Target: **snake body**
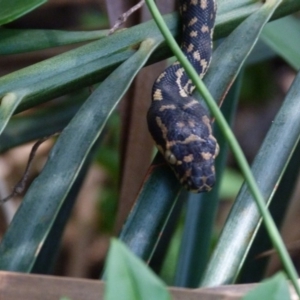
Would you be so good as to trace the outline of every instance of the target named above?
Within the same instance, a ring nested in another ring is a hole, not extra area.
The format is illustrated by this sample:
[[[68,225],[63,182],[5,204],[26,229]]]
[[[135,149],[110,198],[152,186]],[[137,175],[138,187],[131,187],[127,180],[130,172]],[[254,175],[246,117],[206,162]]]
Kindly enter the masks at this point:
[[[212,134],[211,122],[207,111],[197,100],[193,98],[192,93],[195,87],[178,61],[164,71],[155,81],[152,91],[152,102],[147,115],[148,127],[151,134],[156,143],[157,147],[173,170],[181,183],[189,190],[196,192],[210,191],[215,182],[215,173],[214,160],[220,150],[216,140]],[[214,27],[216,11],[216,5],[215,0],[179,0],[179,10],[183,24],[181,48],[184,53],[196,70],[201,78],[205,75],[211,59],[212,49],[212,38]]]

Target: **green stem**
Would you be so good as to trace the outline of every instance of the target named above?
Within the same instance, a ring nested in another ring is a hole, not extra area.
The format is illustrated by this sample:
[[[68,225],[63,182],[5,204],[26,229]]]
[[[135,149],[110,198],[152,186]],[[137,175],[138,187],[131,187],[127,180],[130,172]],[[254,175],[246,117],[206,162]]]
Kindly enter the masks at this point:
[[[277,229],[273,220],[268,210],[265,205],[265,202],[258,188],[250,168],[244,155],[234,135],[221,112],[218,106],[195,70],[183,53],[170,32],[165,23],[153,0],[146,0],[149,9],[156,23],[172,51],[179,61],[195,85],[200,94],[202,95],[207,105],[214,116],[219,126],[227,140],[247,183],[250,190],[255,200],[271,239],[274,247],[277,251],[280,258],[290,279],[293,283],[295,290],[300,298],[300,288],[297,279],[298,276],[293,264]]]

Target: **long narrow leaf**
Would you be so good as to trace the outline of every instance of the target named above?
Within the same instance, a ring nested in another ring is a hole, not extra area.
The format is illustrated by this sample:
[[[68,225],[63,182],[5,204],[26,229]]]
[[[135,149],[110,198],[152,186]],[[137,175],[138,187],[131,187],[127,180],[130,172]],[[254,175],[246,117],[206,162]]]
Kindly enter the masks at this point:
[[[3,97],[6,93],[19,91],[20,89],[29,88],[29,93],[23,100],[17,111],[20,111],[49,100],[56,96],[60,96],[77,89],[101,81],[121,63],[130,57],[134,52],[132,49],[139,43],[147,38],[154,38],[161,35],[152,20],[138,26],[122,31],[103,39],[78,48],[45,61],[31,66],[5,76],[0,79],[0,97]],[[230,3],[227,7],[232,13],[226,15],[218,14],[216,22],[215,38],[220,38],[229,34],[237,24],[238,24],[252,12],[251,8],[253,4],[246,2],[247,6],[243,7],[247,12],[241,18],[239,2],[235,1]],[[300,4],[298,0],[287,0],[282,4],[278,10],[277,17],[279,17],[300,9]],[[177,14],[173,14],[165,17],[165,21],[174,35],[178,35],[177,20]],[[170,55],[170,51],[165,46],[155,53],[149,62],[155,62]],[[221,2],[219,9],[228,4]],[[97,60],[104,57],[105,63]],[[254,12],[259,8],[259,4],[255,6]],[[115,57],[110,56],[113,52]]]
[[[47,162],[41,174],[35,180],[29,189],[24,199],[4,237],[0,245],[0,269],[26,272],[30,272],[58,214],[92,146],[99,136],[110,114],[126,91],[138,71],[142,67],[161,40],[145,40],[137,52],[106,79],[94,92],[88,99],[60,136],[50,154]],[[26,223],[26,231],[22,230]]]
[[[15,92],[7,93],[2,99],[0,109],[0,134],[2,133],[5,127],[9,121],[14,112],[20,103],[26,96],[29,92],[27,89],[22,89]]]
[[[291,16],[289,16],[273,22],[267,25],[264,29],[262,35],[262,40],[267,44],[290,64],[296,70],[300,69],[300,55],[299,51],[300,47],[300,20]]]
[[[46,2],[46,0],[26,0],[28,1],[20,0],[1,0],[0,4],[1,8],[0,13],[0,25],[2,25],[10,22],[16,19],[29,12]]]
[[[291,157],[284,173],[278,187],[277,187],[271,203],[270,204],[269,209],[278,228],[280,228],[284,220],[287,211],[291,202],[292,196],[296,186],[299,174],[300,167],[300,163],[299,159],[300,155],[300,143],[298,142],[297,146]],[[266,251],[272,250],[272,244],[270,240],[267,236],[266,228],[264,226],[260,226],[257,234],[252,244],[242,269],[238,278],[238,282],[241,283],[258,282],[263,279],[266,267],[270,257],[268,256],[254,259]]]
[[[163,300],[170,300],[171,297],[165,285],[145,264],[145,263],[136,257],[120,242],[114,239],[112,241],[106,265],[107,277],[107,282],[105,292],[105,300],[113,300],[117,299],[128,300],[152,300],[156,299]]]
[[[48,136],[57,132],[61,132],[67,125],[76,113],[83,102],[76,99],[71,99],[66,103],[61,103],[54,107],[50,107],[28,115],[18,116],[11,119],[0,137],[0,153],[4,152],[14,147]],[[84,98],[87,98],[86,94]]]
[[[17,111],[21,111],[28,108],[44,102],[54,97],[63,95],[74,90],[103,80],[110,72],[127,59],[135,52],[135,48],[144,40],[148,38],[160,38],[161,36],[153,23],[150,27],[149,23],[145,23],[132,29],[116,33],[103,39],[78,48],[23,69],[4,76],[0,78],[0,97],[4,96],[8,93],[16,93],[25,89],[27,93],[23,98],[22,102]],[[171,16],[167,17],[168,23],[174,33],[176,28],[176,19]],[[158,52],[164,56],[165,57],[164,51]]]
[[[53,273],[55,267],[55,263],[58,255],[61,244],[61,240],[63,235],[66,224],[67,224],[77,199],[77,197],[81,189],[82,185],[86,178],[87,173],[91,164],[93,161],[96,151],[98,151],[98,147],[101,142],[102,138],[105,134],[105,129],[99,137],[89,153],[86,160],[84,162],[82,167],[67,196],[59,210],[59,211],[53,223],[45,241],[39,250],[39,252],[35,259],[34,265],[32,266],[31,273],[48,274]]]
[[[220,103],[224,98],[227,92],[234,81],[241,68],[256,44],[263,28],[273,12],[273,10],[270,11],[263,6],[261,9],[249,17],[232,32],[220,45],[213,54],[212,62],[207,74],[205,77],[205,84],[209,90],[213,91],[213,96],[216,102]]]
[[[291,297],[287,280],[285,274],[281,273],[278,273],[271,278],[266,280],[261,283],[255,288],[246,294],[242,299],[243,300],[247,300],[268,299],[289,300],[292,298]]]
[[[277,186],[284,170],[299,139],[300,125],[300,74],[299,72],[279,112],[276,117],[252,166],[252,171],[258,183],[260,189],[265,199],[269,200]],[[233,282],[239,271],[247,253],[250,244],[255,235],[260,218],[259,212],[250,192],[245,184],[244,184],[235,202],[210,261],[205,278],[201,285],[206,286],[217,285]]]
[[[175,204],[181,187],[177,179],[171,169],[166,164],[160,154],[157,154],[150,168],[150,172],[146,178],[145,183],[142,187],[138,196],[136,203],[127,220],[121,233],[120,238],[131,250],[133,253],[147,261],[150,259],[152,254],[167,220],[167,218]]]
[[[55,47],[82,42],[103,38],[108,35],[108,30],[88,31],[76,32],[72,32],[57,30],[29,30],[7,29],[0,29],[0,55],[8,55],[27,52],[39,50],[47,48]]]

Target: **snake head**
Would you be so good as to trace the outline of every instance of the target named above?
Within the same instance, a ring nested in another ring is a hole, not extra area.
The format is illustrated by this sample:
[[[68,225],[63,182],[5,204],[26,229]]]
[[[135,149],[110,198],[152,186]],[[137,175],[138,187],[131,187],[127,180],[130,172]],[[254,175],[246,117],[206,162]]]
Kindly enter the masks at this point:
[[[209,117],[205,109],[196,100],[185,98],[178,103],[171,101],[166,101],[172,97],[165,92],[163,96],[165,100],[155,101],[153,101],[148,113],[148,124],[149,130],[156,143],[157,147],[173,170],[182,185],[194,192],[205,192],[210,191],[215,182],[215,171],[214,162],[219,151],[219,147],[216,140],[213,136]]]
[[[210,191],[215,183],[216,178],[215,173],[214,161],[219,151],[219,147],[214,137],[210,136],[205,140],[196,139],[187,144],[175,144],[164,152],[164,157],[175,173],[181,184],[185,186],[186,189],[197,193]]]

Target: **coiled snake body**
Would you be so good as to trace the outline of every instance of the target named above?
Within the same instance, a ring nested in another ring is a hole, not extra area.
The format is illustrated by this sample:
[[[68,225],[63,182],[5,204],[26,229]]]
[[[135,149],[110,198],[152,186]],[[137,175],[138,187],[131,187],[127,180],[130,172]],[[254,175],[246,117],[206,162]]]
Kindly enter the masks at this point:
[[[190,80],[179,62],[175,62],[158,77],[154,84],[152,92],[152,102],[147,117],[149,130],[158,148],[174,171],[179,180],[186,188],[195,192],[205,192],[211,190],[215,180],[214,160],[218,153],[219,147],[212,133],[211,123],[206,110],[197,100],[193,98],[192,93],[195,87]],[[182,19],[183,29],[181,48],[202,79],[207,70],[211,59],[212,49],[212,40],[216,11],[216,5],[214,0],[179,0],[180,15]]]

